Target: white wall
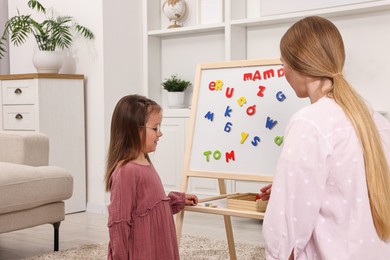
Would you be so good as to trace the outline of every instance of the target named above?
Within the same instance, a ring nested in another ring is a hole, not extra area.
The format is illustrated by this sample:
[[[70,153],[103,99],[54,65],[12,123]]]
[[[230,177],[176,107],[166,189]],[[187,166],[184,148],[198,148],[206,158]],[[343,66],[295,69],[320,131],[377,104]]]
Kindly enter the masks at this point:
[[[105,144],[104,159],[106,159],[106,151],[108,148],[112,112],[117,102],[122,96],[135,93],[140,94],[144,94],[142,90],[142,20],[142,1],[115,0],[103,1],[104,59],[105,60],[104,67],[104,99],[105,109],[104,113]],[[95,201],[93,197],[101,192],[91,187],[97,187],[101,179],[97,179],[95,185],[90,181],[88,185],[90,189],[88,202],[91,206]],[[105,193],[105,203],[109,203],[109,198],[108,193]],[[103,201],[99,198],[100,199],[95,202],[99,204]],[[87,209],[92,212],[92,206]]]
[[[142,42],[141,31],[142,27],[141,16],[141,5],[140,1],[112,0],[108,1],[86,0],[81,1],[75,0],[40,0],[45,7],[54,7],[61,15],[71,15],[81,24],[91,29],[96,37],[94,42],[77,42],[71,49],[76,59],[77,64],[75,74],[85,74],[86,139],[87,150],[87,210],[93,212],[105,212],[108,201],[108,197],[104,189],[104,178],[106,151],[109,141],[109,127],[113,108],[120,97],[130,93],[142,93],[141,67]],[[10,73],[12,74],[36,72],[32,64],[32,55],[36,43],[32,40],[20,47],[10,46]],[[34,13],[26,6],[27,0],[9,0],[9,17],[15,15],[17,7],[22,12]]]
[[[0,37],[1,37],[4,29],[4,24],[6,23],[8,15],[8,1],[6,0],[0,0],[0,33],[1,33]],[[4,57],[0,59],[0,75],[3,74],[9,74],[9,57],[8,53],[9,52],[5,53]]]

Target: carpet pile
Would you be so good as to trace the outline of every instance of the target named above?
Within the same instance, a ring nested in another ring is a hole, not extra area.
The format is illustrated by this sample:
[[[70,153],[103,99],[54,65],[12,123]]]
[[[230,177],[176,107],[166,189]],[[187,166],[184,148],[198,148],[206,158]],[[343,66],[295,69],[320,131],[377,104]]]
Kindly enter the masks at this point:
[[[229,252],[227,242],[222,240],[209,239],[209,238],[184,235],[183,234],[180,245],[180,256],[181,260],[222,260],[229,259]],[[94,244],[92,245],[85,245],[77,248],[65,250],[33,257],[27,260],[54,260],[52,259],[61,260],[102,260],[107,258],[107,244]],[[259,260],[265,259],[265,255],[264,248],[260,246],[236,242],[235,244],[237,260],[250,260],[254,259]]]

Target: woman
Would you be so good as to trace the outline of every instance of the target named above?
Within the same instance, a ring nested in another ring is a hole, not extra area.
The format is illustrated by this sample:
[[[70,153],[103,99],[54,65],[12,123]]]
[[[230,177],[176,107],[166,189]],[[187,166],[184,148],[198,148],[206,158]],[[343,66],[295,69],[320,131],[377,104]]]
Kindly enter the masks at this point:
[[[284,146],[279,160],[263,225],[263,232],[266,243],[267,259],[389,259],[390,253],[390,224],[390,184],[388,159],[390,159],[390,124],[386,119],[368,107],[363,100],[344,78],[343,72],[345,53],[342,37],[334,24],[322,17],[307,17],[294,24],[283,36],[280,43],[281,56],[286,78],[298,97],[310,99],[311,105],[300,110],[291,119],[286,130]],[[269,195],[267,187],[261,190],[265,198]]]

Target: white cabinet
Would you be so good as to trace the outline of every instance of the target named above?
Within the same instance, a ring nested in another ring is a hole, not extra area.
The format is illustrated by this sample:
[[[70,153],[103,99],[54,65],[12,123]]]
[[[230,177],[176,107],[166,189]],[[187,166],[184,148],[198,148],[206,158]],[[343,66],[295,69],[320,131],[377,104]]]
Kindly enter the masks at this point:
[[[327,1],[319,1],[317,8],[308,10],[302,3],[306,1],[300,1],[302,9],[298,11],[291,9],[296,4],[291,4],[289,9],[271,10],[273,2],[269,4],[259,0],[186,0],[189,7],[189,17],[181,28],[166,29],[170,21],[161,13],[161,7],[164,0],[144,0],[143,5],[143,40],[144,44],[143,55],[143,88],[145,95],[157,101],[167,110],[167,103],[166,94],[161,87],[161,81],[173,74],[177,74],[187,80],[194,82],[197,64],[201,63],[253,59],[279,58],[279,40],[292,23],[306,16],[313,15],[320,15],[334,20],[340,28],[345,40],[353,48],[347,49],[349,57],[360,58],[370,64],[372,60],[363,52],[353,49],[357,38],[364,34],[371,35],[377,30],[381,36],[386,29],[382,20],[388,21],[390,10],[390,1],[386,0],[367,1],[353,0],[333,1],[331,7]],[[212,193],[219,190],[217,184],[211,180],[197,181],[190,183],[190,188],[195,192],[202,191],[206,193]],[[388,37],[371,44],[369,40],[360,42],[368,46],[363,50],[370,49],[379,52],[370,57],[383,57],[382,51],[387,49]],[[233,182],[227,185],[228,189],[242,191],[257,189],[258,185],[254,185],[243,182]],[[166,144],[159,147],[159,151],[166,156],[175,152],[179,144],[175,145]],[[355,71],[350,78],[360,78],[366,73],[356,66],[357,62],[350,65]],[[178,181],[177,176],[164,180],[170,187],[176,187]],[[190,106],[192,89],[186,90],[187,104]],[[163,160],[160,167],[171,167],[166,174],[175,167],[179,167],[179,163],[175,166],[163,166]],[[279,4],[288,0],[278,0]],[[172,135],[173,139],[182,137]],[[374,47],[381,43],[381,48]],[[363,80],[370,82],[373,78]],[[364,86],[373,85],[367,82]],[[359,61],[362,66],[366,63]],[[183,156],[176,158],[183,160]],[[214,12],[217,17],[212,17]]]
[[[4,75],[0,76],[0,84],[1,88],[0,97],[0,129],[4,131],[36,131],[48,135],[50,144],[49,160],[49,164],[61,167],[69,171],[73,176],[73,181],[74,185],[72,198],[65,202],[65,209],[66,213],[82,211],[86,210],[86,184],[85,139],[84,106],[84,75],[40,74],[19,74],[15,75]]]

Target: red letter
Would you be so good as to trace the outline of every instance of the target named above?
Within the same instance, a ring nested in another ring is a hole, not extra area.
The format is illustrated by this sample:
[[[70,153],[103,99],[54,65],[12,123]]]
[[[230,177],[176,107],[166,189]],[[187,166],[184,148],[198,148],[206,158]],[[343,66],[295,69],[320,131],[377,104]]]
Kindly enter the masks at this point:
[[[264,96],[263,91],[267,88],[264,86],[259,86],[259,92],[257,94],[258,96],[263,97]]]
[[[233,149],[230,153],[226,152],[225,155],[227,164],[229,161],[230,160],[236,161],[235,160],[235,156],[234,151]]]
[[[277,74],[278,72],[278,77],[283,77],[284,75],[284,68],[280,68],[279,70],[278,68]]]
[[[234,88],[232,88],[228,87],[226,90],[226,96],[227,98],[231,98],[233,96]]]
[[[253,81],[257,79],[260,80],[261,80],[261,75],[259,71],[257,70],[254,75],[253,77]]]
[[[210,82],[209,85],[209,89],[213,91],[214,90],[215,90],[216,83],[214,82]]]

